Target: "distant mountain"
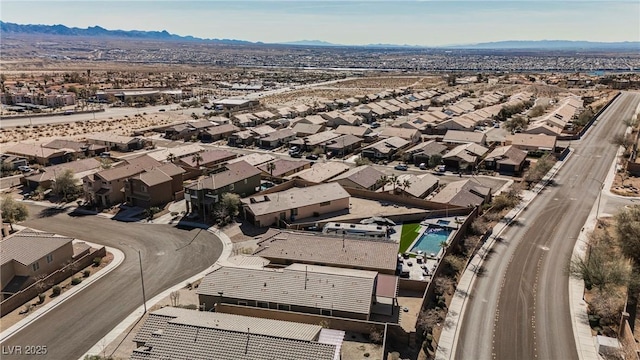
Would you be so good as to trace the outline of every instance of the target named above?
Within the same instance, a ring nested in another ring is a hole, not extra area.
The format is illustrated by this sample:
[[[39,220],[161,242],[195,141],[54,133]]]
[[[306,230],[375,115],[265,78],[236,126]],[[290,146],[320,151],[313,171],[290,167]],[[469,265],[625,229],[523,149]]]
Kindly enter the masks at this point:
[[[159,31],[119,30],[109,30],[98,26],[94,26],[86,28],[69,27],[62,25],[24,25],[0,21],[0,33],[4,35],[9,34],[26,34],[64,36],[104,37],[114,38],[141,39],[164,41],[203,41],[234,45],[261,44],[247,41],[228,39],[204,39],[191,36],[182,36],[169,33],[165,30]]]
[[[466,49],[515,49],[548,50],[615,50],[640,50],[640,42],[600,42],[580,41],[558,40],[542,40],[538,41],[505,41],[480,43],[472,44],[443,46],[443,48]]]
[[[299,41],[285,42],[279,43],[277,44],[284,45],[306,46],[343,46],[345,45],[336,44],[324,41],[318,40],[301,40]]]

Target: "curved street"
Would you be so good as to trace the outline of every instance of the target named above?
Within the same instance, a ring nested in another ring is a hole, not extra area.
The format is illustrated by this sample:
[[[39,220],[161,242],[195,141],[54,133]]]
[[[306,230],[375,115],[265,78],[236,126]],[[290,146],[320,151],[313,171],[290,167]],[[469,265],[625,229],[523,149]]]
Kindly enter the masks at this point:
[[[42,212],[45,208],[29,204],[30,219],[20,224],[29,227],[117,248],[124,252],[126,258],[119,267],[26,327],[1,344],[4,348],[11,346],[47,345],[48,353],[40,358],[55,359],[76,359],[80,357],[143,303],[137,249],[141,251],[147,301],[168,288],[204,270],[213,264],[221,254],[223,246],[219,238],[203,229],[180,229],[172,225],[124,223],[97,216],[71,216],[66,213],[51,215]],[[25,358],[21,356],[13,357],[3,354],[1,359]]]
[[[601,186],[614,160],[618,146],[610,143],[615,134],[623,133],[625,127],[623,120],[631,117],[640,101],[640,94],[623,93],[599,118],[592,128],[582,140],[571,144],[575,151],[556,176],[554,183],[542,191],[537,197],[495,244],[483,265],[484,271],[476,279],[463,317],[455,354],[456,359],[578,359],[569,308],[569,292],[567,266],[578,235],[597,199]]]

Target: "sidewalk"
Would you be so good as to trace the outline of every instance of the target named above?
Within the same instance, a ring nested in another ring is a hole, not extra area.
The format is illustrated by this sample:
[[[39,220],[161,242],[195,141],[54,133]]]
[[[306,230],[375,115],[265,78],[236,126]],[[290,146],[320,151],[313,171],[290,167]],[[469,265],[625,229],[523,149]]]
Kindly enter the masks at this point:
[[[213,265],[199,273],[167,289],[150,300],[146,302],[147,310],[169,296],[173,292],[183,288],[187,282],[192,283],[220,267],[220,262],[230,257],[232,253],[233,245],[230,238],[223,232],[211,226],[205,230],[219,237],[223,244],[223,249],[220,256]],[[100,355],[103,349],[114,341],[133,324],[145,315],[144,309],[144,305],[142,305],[132,313],[105,336],[83,355],[78,360],[83,360],[85,356]],[[183,224],[203,228],[205,225],[199,223],[181,222]]]
[[[16,333],[22,329],[54,309],[66,300],[70,298],[106,275],[119,266],[124,260],[124,255],[120,250],[106,246],[106,250],[114,256],[113,260],[106,266],[98,271],[97,272],[69,290],[63,293],[52,301],[48,303],[7,329],[3,330],[0,334],[0,342],[4,342]],[[98,248],[102,247],[102,245],[92,243],[82,240],[91,247]],[[16,225],[13,226],[19,228],[22,226]]]
[[[554,166],[534,188],[523,192],[521,202],[504,217],[493,229],[492,234],[479,250],[473,257],[466,268],[459,282],[454,295],[451,301],[437,347],[436,358],[438,360],[454,359],[457,346],[458,337],[461,329],[460,320],[463,318],[470,292],[476,279],[476,274],[475,270],[481,268],[485,257],[489,252],[495,242],[495,239],[500,237],[503,231],[510,226],[511,222],[517,218],[520,214],[555,175],[569,158],[574,153],[572,149],[564,160],[557,162]]]

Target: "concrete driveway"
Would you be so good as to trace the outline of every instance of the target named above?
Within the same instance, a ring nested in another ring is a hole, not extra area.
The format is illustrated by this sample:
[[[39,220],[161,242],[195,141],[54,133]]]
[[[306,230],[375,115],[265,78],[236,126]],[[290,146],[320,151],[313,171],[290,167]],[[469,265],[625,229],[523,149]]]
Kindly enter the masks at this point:
[[[47,345],[48,353],[42,359],[76,359],[80,357],[138,307],[142,304],[142,296],[137,249],[141,251],[147,300],[168,288],[204,270],[215,262],[222,252],[222,244],[217,236],[200,229],[180,229],[170,225],[123,223],[96,216],[85,216],[73,217],[64,212],[47,211],[42,207],[29,205],[31,217],[21,225],[119,248],[125,253],[126,259],[118,268],[16,334],[0,345],[4,348],[11,346]],[[3,354],[2,359],[11,359],[15,357]]]

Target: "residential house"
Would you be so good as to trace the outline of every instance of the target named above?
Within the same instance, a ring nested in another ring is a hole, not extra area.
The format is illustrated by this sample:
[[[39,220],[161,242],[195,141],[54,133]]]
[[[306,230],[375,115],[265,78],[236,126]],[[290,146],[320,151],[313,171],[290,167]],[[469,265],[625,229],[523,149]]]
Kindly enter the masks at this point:
[[[240,147],[249,146],[253,144],[255,140],[255,134],[250,128],[245,130],[239,131],[233,133],[228,136],[228,144],[231,146],[235,146]]]
[[[277,119],[279,116],[269,111],[265,111],[267,110],[263,111],[257,112],[253,114],[254,116],[259,118],[263,123],[268,121]]]
[[[176,200],[182,195],[183,185],[183,173],[186,171],[172,163],[168,163],[145,171],[126,179],[124,189],[126,202],[133,206],[148,208],[156,206],[158,207]]]
[[[27,166],[28,164],[27,158],[21,156],[6,154],[0,154],[0,157],[3,170],[17,170],[21,166]]]
[[[150,313],[133,340],[136,344],[130,360],[168,359],[244,359],[261,360],[284,359],[304,359],[333,360],[340,359],[340,353],[344,332],[324,328],[316,324],[306,324],[277,320],[258,318],[217,312],[203,312],[173,307],[165,307]]]
[[[260,165],[258,167],[262,172],[262,178],[269,178],[272,180],[276,179],[280,179],[311,167],[311,162],[303,160],[299,160],[277,159],[275,161]]]
[[[489,203],[491,199],[491,189],[481,184],[474,179],[466,179],[450,183],[437,193],[430,201],[434,202],[443,203],[455,206],[470,207],[480,206],[485,203]]]
[[[320,114],[323,118],[327,120],[327,126],[332,127],[337,127],[343,125],[358,126],[362,124],[362,117],[358,116],[351,112],[333,111]]]
[[[394,241],[356,238],[352,237],[339,237],[327,235],[320,235],[314,232],[305,232],[275,229],[270,229],[259,238],[257,250],[252,254],[268,260],[271,265],[290,265],[294,263],[373,271],[383,274],[394,275],[397,267],[397,258],[399,243]]]
[[[370,127],[360,126],[340,125],[334,130],[334,133],[342,135],[351,135],[363,138],[372,133],[372,129]]]
[[[420,141],[421,137],[421,133],[416,129],[409,129],[393,127],[384,127],[379,135],[382,138],[388,138],[397,137],[403,139],[412,143],[416,143]]]
[[[362,149],[361,156],[372,159],[383,159],[390,160],[400,151],[410,146],[413,143],[407,140],[398,137],[390,137],[379,141],[367,146]]]
[[[320,125],[301,123],[297,123],[292,129],[296,136],[299,137],[303,137],[316,134],[322,131],[325,129],[324,125]]]
[[[524,168],[526,161],[527,152],[510,145],[496,148],[485,157],[484,162],[486,168],[495,170],[502,174],[519,174]]]
[[[335,177],[329,181],[336,182],[342,186],[347,187],[360,189],[375,190],[383,185],[379,180],[386,175],[371,166],[364,165],[352,169]]]
[[[114,133],[98,133],[96,134],[87,135],[86,139],[89,144],[93,144],[105,146],[110,150],[115,150],[125,152],[141,149],[144,145],[144,141],[140,138],[119,135]]]
[[[28,230],[23,230],[0,240],[0,287],[4,296],[17,292],[35,281],[38,276],[46,276],[62,268],[73,259],[74,251],[71,238],[58,236],[52,233],[36,232]]]
[[[284,129],[271,133],[264,137],[259,138],[257,141],[260,147],[270,149],[282,146],[288,144],[292,140],[296,139],[296,134],[293,130],[289,129]]]
[[[229,163],[218,169],[213,173],[206,177],[193,182],[184,188],[187,210],[187,212],[193,213],[206,222],[211,222],[214,218],[214,206],[221,200],[221,196],[225,193],[234,193],[244,197],[255,193],[260,186],[260,177],[261,171],[248,163],[244,161],[238,161],[233,163]]]
[[[523,133],[534,135],[542,134],[550,136],[560,136],[564,131],[562,127],[552,126],[547,123],[538,123],[530,126],[526,129]]]
[[[215,126],[207,129],[201,133],[201,140],[204,142],[211,142],[229,138],[235,132],[239,131],[238,127],[232,124],[222,124],[224,125]]]
[[[44,166],[63,163],[68,161],[72,158],[73,150],[71,149],[55,149],[47,148],[33,144],[19,143],[3,150],[6,154],[16,155],[25,158],[31,163],[37,163]]]
[[[447,131],[456,130],[468,132],[472,132],[476,125],[476,121],[468,117],[464,116],[459,116],[461,117],[456,117],[448,120],[444,120],[435,126],[435,129],[441,131]]]
[[[473,143],[485,146],[486,142],[486,134],[482,132],[475,132],[452,130],[448,130],[443,138],[442,143],[452,148],[461,144]]]
[[[294,188],[269,194],[250,197],[243,200],[243,212],[246,219],[258,227],[264,227],[278,224],[282,221],[292,221],[315,217],[334,212],[348,212],[350,196],[338,183],[330,183],[300,188]]]
[[[553,153],[555,150],[557,137],[541,134],[532,135],[534,134],[517,133],[512,135],[506,136],[505,145],[512,145],[524,151],[536,153]]]
[[[180,124],[170,126],[165,129],[165,136],[163,137],[173,140],[183,140],[187,141],[195,138],[200,139],[202,133],[207,129],[218,125],[208,120],[199,120],[197,121],[191,121]]]
[[[382,192],[397,193],[422,199],[438,188],[439,183],[439,179],[435,176],[428,174],[415,175],[409,174],[402,174],[397,176],[396,181],[385,184],[382,188],[378,189],[378,192]]]
[[[262,164],[275,160],[275,158],[273,155],[261,153],[252,153],[237,158],[227,162],[230,164],[242,161],[246,162],[251,165],[256,167]]]
[[[27,174],[21,181],[26,188],[33,190],[37,189],[39,187],[43,189],[50,189],[55,182],[56,177],[68,170],[72,172],[75,179],[78,184],[81,184],[83,177],[94,173],[100,170],[102,166],[101,162],[94,158],[85,158],[87,159],[78,160],[56,165],[41,168],[39,172]]]
[[[229,151],[212,149],[214,150],[207,150],[200,152],[196,155],[180,158],[176,163],[185,170],[185,174],[183,174],[183,179],[186,180],[194,178],[201,175],[205,171],[218,168],[230,160],[237,158],[238,154]]]
[[[316,125],[321,125],[326,127],[327,123],[326,119],[319,115],[311,115],[303,118],[298,121],[297,123],[302,123]]]
[[[148,153],[147,155],[152,158],[160,162],[175,162],[181,159],[186,158],[191,158],[195,154],[202,152],[204,149],[201,145],[194,143],[190,143],[185,145],[175,147],[163,149]]]
[[[221,108],[226,111],[232,112],[252,109],[254,107],[259,105],[259,100],[241,99],[220,99],[213,101],[213,105],[217,108]]]
[[[63,139],[56,139],[41,146],[52,149],[65,150],[67,155],[67,159],[74,160],[81,156],[90,155],[88,150],[89,150],[90,145],[86,144],[86,143]],[[98,146],[102,151],[106,151],[106,147]],[[92,146],[96,146],[95,144]]]
[[[304,138],[300,139],[296,139],[289,142],[290,145],[295,145],[299,146],[302,150],[307,151],[311,151],[318,147],[322,147],[324,143],[341,136],[333,131],[325,131],[320,133],[308,136]]]
[[[249,113],[245,113],[247,114],[236,114],[231,117],[233,124],[242,128],[252,127],[257,125],[263,122],[264,121],[260,118]]]
[[[443,162],[448,169],[452,169],[464,171],[471,170],[476,168],[482,156],[488,152],[488,149],[480,145],[473,143],[469,143],[467,144],[461,144],[445,154],[442,158]]]
[[[355,150],[360,148],[363,142],[362,138],[352,135],[343,135],[328,141],[322,145],[328,157],[342,157],[355,151]]]
[[[309,182],[316,183],[320,183],[325,182],[349,170],[350,166],[344,163],[338,162],[324,162],[315,164],[310,168],[306,169],[288,176],[288,178],[297,178],[302,179]]]
[[[435,163],[430,159],[434,156],[441,158],[447,150],[447,147],[441,143],[431,140],[432,141],[423,142],[416,145],[406,150],[405,152],[409,157],[409,161],[413,163],[417,166],[423,163],[428,166],[435,165],[439,165],[440,159]]]
[[[88,202],[104,207],[108,207],[120,203],[124,201],[124,191],[125,181],[129,178],[145,171],[162,165],[163,164],[147,155],[143,155],[136,158],[128,160],[121,164],[97,172],[83,177],[83,188]]]
[[[200,303],[205,305],[205,310],[212,309],[214,303],[230,304],[294,312],[363,320],[369,320],[376,297],[376,288],[377,272],[301,264],[293,264],[281,269],[233,266],[224,266],[212,271],[205,276],[196,291]]]

